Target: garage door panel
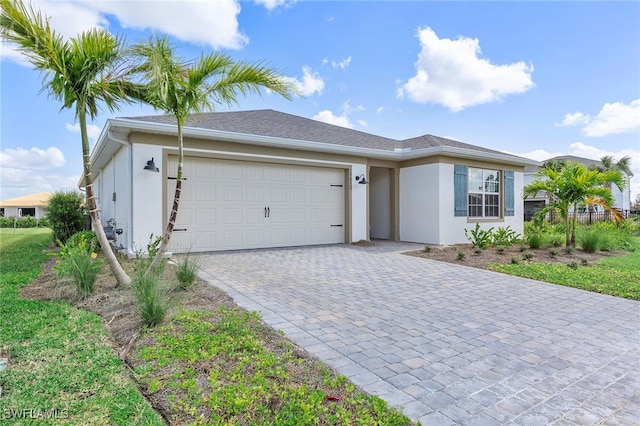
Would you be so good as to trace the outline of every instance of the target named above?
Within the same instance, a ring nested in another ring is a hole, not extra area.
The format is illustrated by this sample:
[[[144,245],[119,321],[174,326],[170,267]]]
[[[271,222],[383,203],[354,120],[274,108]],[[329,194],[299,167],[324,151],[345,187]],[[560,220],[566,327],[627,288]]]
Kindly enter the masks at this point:
[[[195,193],[195,197],[193,197],[194,200],[198,200],[199,202],[216,201],[216,189],[215,185],[207,184],[191,184],[187,185],[183,182],[183,186],[192,187]],[[190,195],[192,191],[186,190],[182,192],[186,195]],[[191,197],[187,198],[191,200]]]
[[[172,238],[172,251],[203,251],[316,244],[340,243],[345,241],[344,228],[331,228],[336,224],[341,225],[344,221],[344,171],[335,169],[187,157],[185,161],[185,174],[189,179],[183,183],[183,193],[178,219],[181,228],[187,229],[180,237]],[[167,204],[172,203],[175,181],[168,181]],[[169,170],[177,163],[174,157],[169,157]],[[265,206],[268,210],[265,218]]]

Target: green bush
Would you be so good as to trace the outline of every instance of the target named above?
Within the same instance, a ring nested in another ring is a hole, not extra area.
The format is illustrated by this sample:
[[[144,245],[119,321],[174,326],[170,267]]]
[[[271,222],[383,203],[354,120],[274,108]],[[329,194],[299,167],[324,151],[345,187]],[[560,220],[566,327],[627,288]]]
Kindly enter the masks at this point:
[[[60,241],[64,243],[73,235],[85,229],[84,210],[83,206],[84,198],[78,191],[61,191],[53,194],[49,201],[47,209],[47,215],[52,232],[54,241]]]
[[[38,219],[28,216],[26,217],[0,217],[0,228],[14,228],[14,226],[18,228],[49,227],[49,220],[45,217]]]
[[[169,309],[170,297],[170,293],[166,285],[163,284],[160,279],[162,267],[154,270],[150,270],[146,273],[140,271],[132,281],[132,286],[136,300],[138,309],[145,325],[152,327],[160,323],[165,317]]]
[[[199,270],[200,266],[199,258],[194,258],[188,255],[181,259],[178,263],[175,271],[176,277],[179,283],[179,288],[182,290],[186,290],[191,287],[197,277],[197,271]]]
[[[507,228],[500,227],[493,233],[492,238],[492,245],[508,246],[512,246],[521,240],[521,236],[517,233],[509,226],[505,227]]]
[[[93,292],[95,286],[95,282],[102,267],[103,260],[97,258],[97,254],[95,249],[97,245],[95,235],[91,232],[85,231],[71,237],[66,245],[60,242],[61,250],[58,254],[59,258],[54,268],[60,276],[70,277],[75,285],[77,296],[81,298]]]
[[[593,253],[600,248],[601,232],[598,228],[594,227],[583,229],[578,233],[578,243],[583,250],[588,253]]]
[[[464,230],[465,236],[473,245],[473,246],[481,249],[485,249],[491,245],[493,238],[493,227],[486,230],[481,229],[479,223],[476,223],[475,229],[470,230],[466,229]]]
[[[544,241],[544,235],[542,234],[537,233],[533,233],[529,235],[528,235],[526,240],[529,247],[533,249],[537,249],[541,247],[543,245]]]
[[[554,247],[560,247],[564,245],[566,238],[567,237],[563,234],[555,233],[550,233],[552,234],[548,234],[547,238],[549,243]]]

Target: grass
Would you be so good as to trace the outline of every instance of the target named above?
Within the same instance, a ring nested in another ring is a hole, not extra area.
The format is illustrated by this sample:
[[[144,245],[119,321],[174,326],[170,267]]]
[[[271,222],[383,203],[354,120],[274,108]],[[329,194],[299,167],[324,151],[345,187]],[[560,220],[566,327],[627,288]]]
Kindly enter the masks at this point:
[[[165,423],[138,391],[138,386],[171,424],[317,425],[412,425],[411,421],[380,398],[361,392],[343,376],[338,375],[320,362],[304,354],[281,335],[265,325],[257,314],[238,309],[193,310],[189,309],[172,313],[168,320],[154,328],[145,329],[128,359],[133,367],[133,381],[113,352],[101,317],[61,302],[30,301],[19,297],[20,288],[37,278],[47,257],[45,251],[50,241],[50,231],[28,229],[15,235],[0,230],[0,258],[2,262],[2,285],[0,292],[0,353],[9,355],[9,367],[0,373],[0,385],[4,389],[0,401],[0,425],[9,419],[12,424],[37,424],[108,425],[159,425]]]
[[[47,257],[46,251],[51,241],[51,230],[39,228],[35,229],[21,229],[14,233],[12,229],[0,229],[0,351],[9,357],[8,367],[0,373],[0,384],[2,391],[0,402],[0,423],[8,421],[12,424],[58,424],[61,419],[68,424],[123,425],[133,424],[152,425],[164,424],[160,417],[145,400],[130,379],[123,365],[113,353],[100,317],[64,303],[26,300],[19,297],[20,288],[37,278]]]
[[[567,286],[630,299],[640,300],[640,238],[636,237],[633,242],[636,250],[623,256],[601,259],[587,266],[572,265],[547,263],[516,264],[502,265],[494,263],[489,266],[490,270]]]
[[[168,419],[173,423],[231,425],[239,424],[256,425],[320,425],[410,425],[410,420],[386,404],[382,399],[360,392],[342,376],[335,375],[320,362],[299,356],[288,341],[271,337],[273,332],[261,320],[258,314],[236,309],[220,309],[208,311],[186,311],[177,315],[168,323],[142,337],[155,339],[154,344],[140,349],[136,356],[138,363],[134,372],[148,392],[163,400],[175,417]]]

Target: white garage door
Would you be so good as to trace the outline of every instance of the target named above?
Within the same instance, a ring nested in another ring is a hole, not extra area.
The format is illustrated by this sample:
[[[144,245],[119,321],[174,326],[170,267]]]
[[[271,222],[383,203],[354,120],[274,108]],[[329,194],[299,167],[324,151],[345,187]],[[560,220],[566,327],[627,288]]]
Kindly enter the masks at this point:
[[[184,181],[177,221],[171,241],[171,250],[175,252],[192,252],[340,243],[345,242],[344,170],[336,169],[186,157],[184,164]],[[167,196],[168,208],[172,206],[175,188],[175,177],[177,173],[177,157],[169,157]]]

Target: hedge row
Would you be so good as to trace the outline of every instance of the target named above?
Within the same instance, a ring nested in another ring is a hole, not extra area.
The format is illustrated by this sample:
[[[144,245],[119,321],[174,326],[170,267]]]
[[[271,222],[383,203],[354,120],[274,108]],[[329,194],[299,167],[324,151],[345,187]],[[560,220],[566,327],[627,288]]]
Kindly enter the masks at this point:
[[[12,228],[14,227],[19,228],[50,227],[49,220],[45,217],[38,219],[31,217],[23,217],[19,218],[9,217],[0,217],[0,228]]]

